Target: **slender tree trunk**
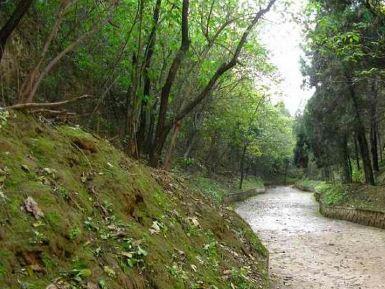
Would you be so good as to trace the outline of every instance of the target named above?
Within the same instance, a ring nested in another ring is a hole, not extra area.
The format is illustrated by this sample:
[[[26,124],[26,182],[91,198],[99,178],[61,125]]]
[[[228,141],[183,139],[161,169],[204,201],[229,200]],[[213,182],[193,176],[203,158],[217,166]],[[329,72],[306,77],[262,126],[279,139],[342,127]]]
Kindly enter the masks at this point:
[[[0,62],[1,62],[7,42],[12,33],[16,28],[19,24],[21,20],[29,9],[33,2],[33,0],[20,0],[15,10],[0,31]]]
[[[348,147],[348,139],[346,134],[344,134],[341,140],[341,145],[342,155],[343,157],[342,162],[344,174],[344,181],[347,183],[352,183],[352,174],[350,160],[349,152]]]
[[[150,96],[151,92],[151,87],[152,85],[150,75],[150,71],[156,40],[156,32],[157,32],[162,0],[157,0],[154,11],[153,16],[153,26],[147,42],[147,45],[145,53],[144,70],[144,83],[143,94],[144,96],[141,103],[140,124],[137,138],[138,142],[139,154],[142,147],[143,149],[145,145],[146,136],[146,132],[148,127],[149,115],[148,100]]]
[[[354,134],[354,143],[355,151],[355,155],[357,170],[360,170],[361,169],[360,166],[359,151],[358,146],[358,142],[356,134]]]
[[[194,145],[196,136],[197,135],[197,131],[195,128],[193,132],[191,135],[188,139],[187,148],[184,154],[184,158],[186,159],[190,157],[191,152]]]
[[[172,159],[173,153],[175,146],[177,138],[181,126],[182,125],[178,122],[175,126],[172,133],[171,140],[166,156],[164,164],[164,168],[166,171],[170,170],[172,163]]]
[[[355,90],[354,84],[351,77],[347,73],[346,69],[346,77],[348,82],[348,86],[351,98],[355,112],[355,130],[360,148],[362,161],[363,161],[363,165],[365,176],[365,182],[368,184],[373,185],[375,184],[373,171],[371,161],[370,155],[365,129],[359,111],[359,106],[358,101]]]
[[[156,116],[157,106],[157,100],[152,106],[152,107],[150,111],[149,122],[148,131],[145,137],[145,153],[148,154],[149,154],[154,144],[154,138],[155,126]]]
[[[382,152],[383,154],[382,147],[383,149],[381,134],[381,129],[379,126],[377,131],[378,135],[377,133],[378,145],[378,152],[380,159],[381,163],[383,161],[383,157]],[[378,125],[380,125],[379,123]]]
[[[372,98],[370,102],[370,130],[371,150],[373,167],[374,171],[378,172],[379,170],[378,149],[378,138],[377,140],[378,132],[377,110],[377,90],[375,80],[371,88]]]
[[[240,163],[240,178],[239,189],[242,190],[244,178],[244,166],[246,154],[247,148],[247,143],[245,142],[243,147],[242,152]]]
[[[169,102],[169,97],[178,72],[184,58],[186,54],[189,49],[190,44],[189,33],[188,21],[189,11],[189,0],[183,0],[182,15],[182,36],[181,45],[178,52],[176,54],[170,68],[164,85],[161,92],[160,100],[160,104],[157,127],[156,129],[154,146],[150,154],[150,161],[151,165],[155,167],[159,166],[162,152],[168,133],[172,129],[173,125],[166,126],[166,121]]]

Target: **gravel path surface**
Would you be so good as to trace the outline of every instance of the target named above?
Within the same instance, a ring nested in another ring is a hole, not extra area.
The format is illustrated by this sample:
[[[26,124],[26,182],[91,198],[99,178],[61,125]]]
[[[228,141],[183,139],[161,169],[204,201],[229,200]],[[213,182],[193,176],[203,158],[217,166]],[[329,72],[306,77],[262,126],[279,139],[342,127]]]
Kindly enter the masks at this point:
[[[303,192],[290,187],[276,187],[267,191],[267,193],[247,200],[238,205],[237,211],[252,227],[261,238],[270,251],[270,270],[272,281],[272,289],[286,288],[299,289],[375,289],[380,288],[385,289],[385,230],[367,227],[348,222],[328,219],[318,214],[318,206],[312,194]]]

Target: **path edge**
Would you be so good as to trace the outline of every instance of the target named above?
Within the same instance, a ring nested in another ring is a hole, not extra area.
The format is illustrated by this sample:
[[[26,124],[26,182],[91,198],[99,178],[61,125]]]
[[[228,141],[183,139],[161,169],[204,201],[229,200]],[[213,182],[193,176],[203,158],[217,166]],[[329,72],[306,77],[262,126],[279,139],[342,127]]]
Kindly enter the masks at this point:
[[[262,188],[256,188],[241,192],[231,193],[227,195],[224,199],[224,203],[229,204],[227,203],[231,203],[243,201],[249,198],[260,194],[264,194],[266,192],[266,188],[264,187]]]
[[[385,213],[383,212],[371,210],[352,207],[342,206],[329,206],[323,203],[321,197],[321,193],[315,190],[310,190],[308,189],[304,190],[299,186],[295,185],[294,187],[300,190],[311,192],[313,193],[316,200],[319,204],[319,212],[324,216],[328,218],[348,221],[362,225],[379,228],[381,229],[385,229]]]

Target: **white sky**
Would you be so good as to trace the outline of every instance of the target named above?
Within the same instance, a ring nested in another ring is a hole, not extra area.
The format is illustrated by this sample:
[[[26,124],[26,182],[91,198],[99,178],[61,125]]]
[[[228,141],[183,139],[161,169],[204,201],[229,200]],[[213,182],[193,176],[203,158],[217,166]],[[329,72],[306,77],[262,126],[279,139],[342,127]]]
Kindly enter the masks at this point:
[[[263,44],[270,52],[270,60],[278,69],[278,73],[282,80],[276,89],[273,90],[275,102],[280,100],[284,101],[286,107],[293,116],[298,110],[302,111],[307,101],[314,92],[302,87],[303,81],[303,77],[300,70],[300,58],[303,52],[300,46],[304,41],[301,24],[296,22],[291,15],[297,18],[301,17],[302,10],[307,0],[291,0],[291,4],[287,7],[282,3],[286,0],[278,0],[274,10],[270,11],[265,17],[265,23],[259,35]]]

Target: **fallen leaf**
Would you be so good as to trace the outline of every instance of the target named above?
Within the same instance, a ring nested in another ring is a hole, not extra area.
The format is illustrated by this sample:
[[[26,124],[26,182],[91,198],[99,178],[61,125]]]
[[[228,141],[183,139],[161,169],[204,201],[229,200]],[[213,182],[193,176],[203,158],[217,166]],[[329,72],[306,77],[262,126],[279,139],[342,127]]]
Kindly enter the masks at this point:
[[[150,229],[149,230],[152,235],[155,234],[159,234],[161,230],[159,223],[156,221],[154,221]]]
[[[115,277],[116,275],[115,271],[110,267],[108,266],[104,266],[103,268],[105,273],[110,277]]]
[[[44,214],[39,207],[37,203],[32,197],[29,197],[24,201],[23,206],[24,210],[29,213],[33,215],[36,218],[34,219],[38,219],[45,216],[44,215]]]

